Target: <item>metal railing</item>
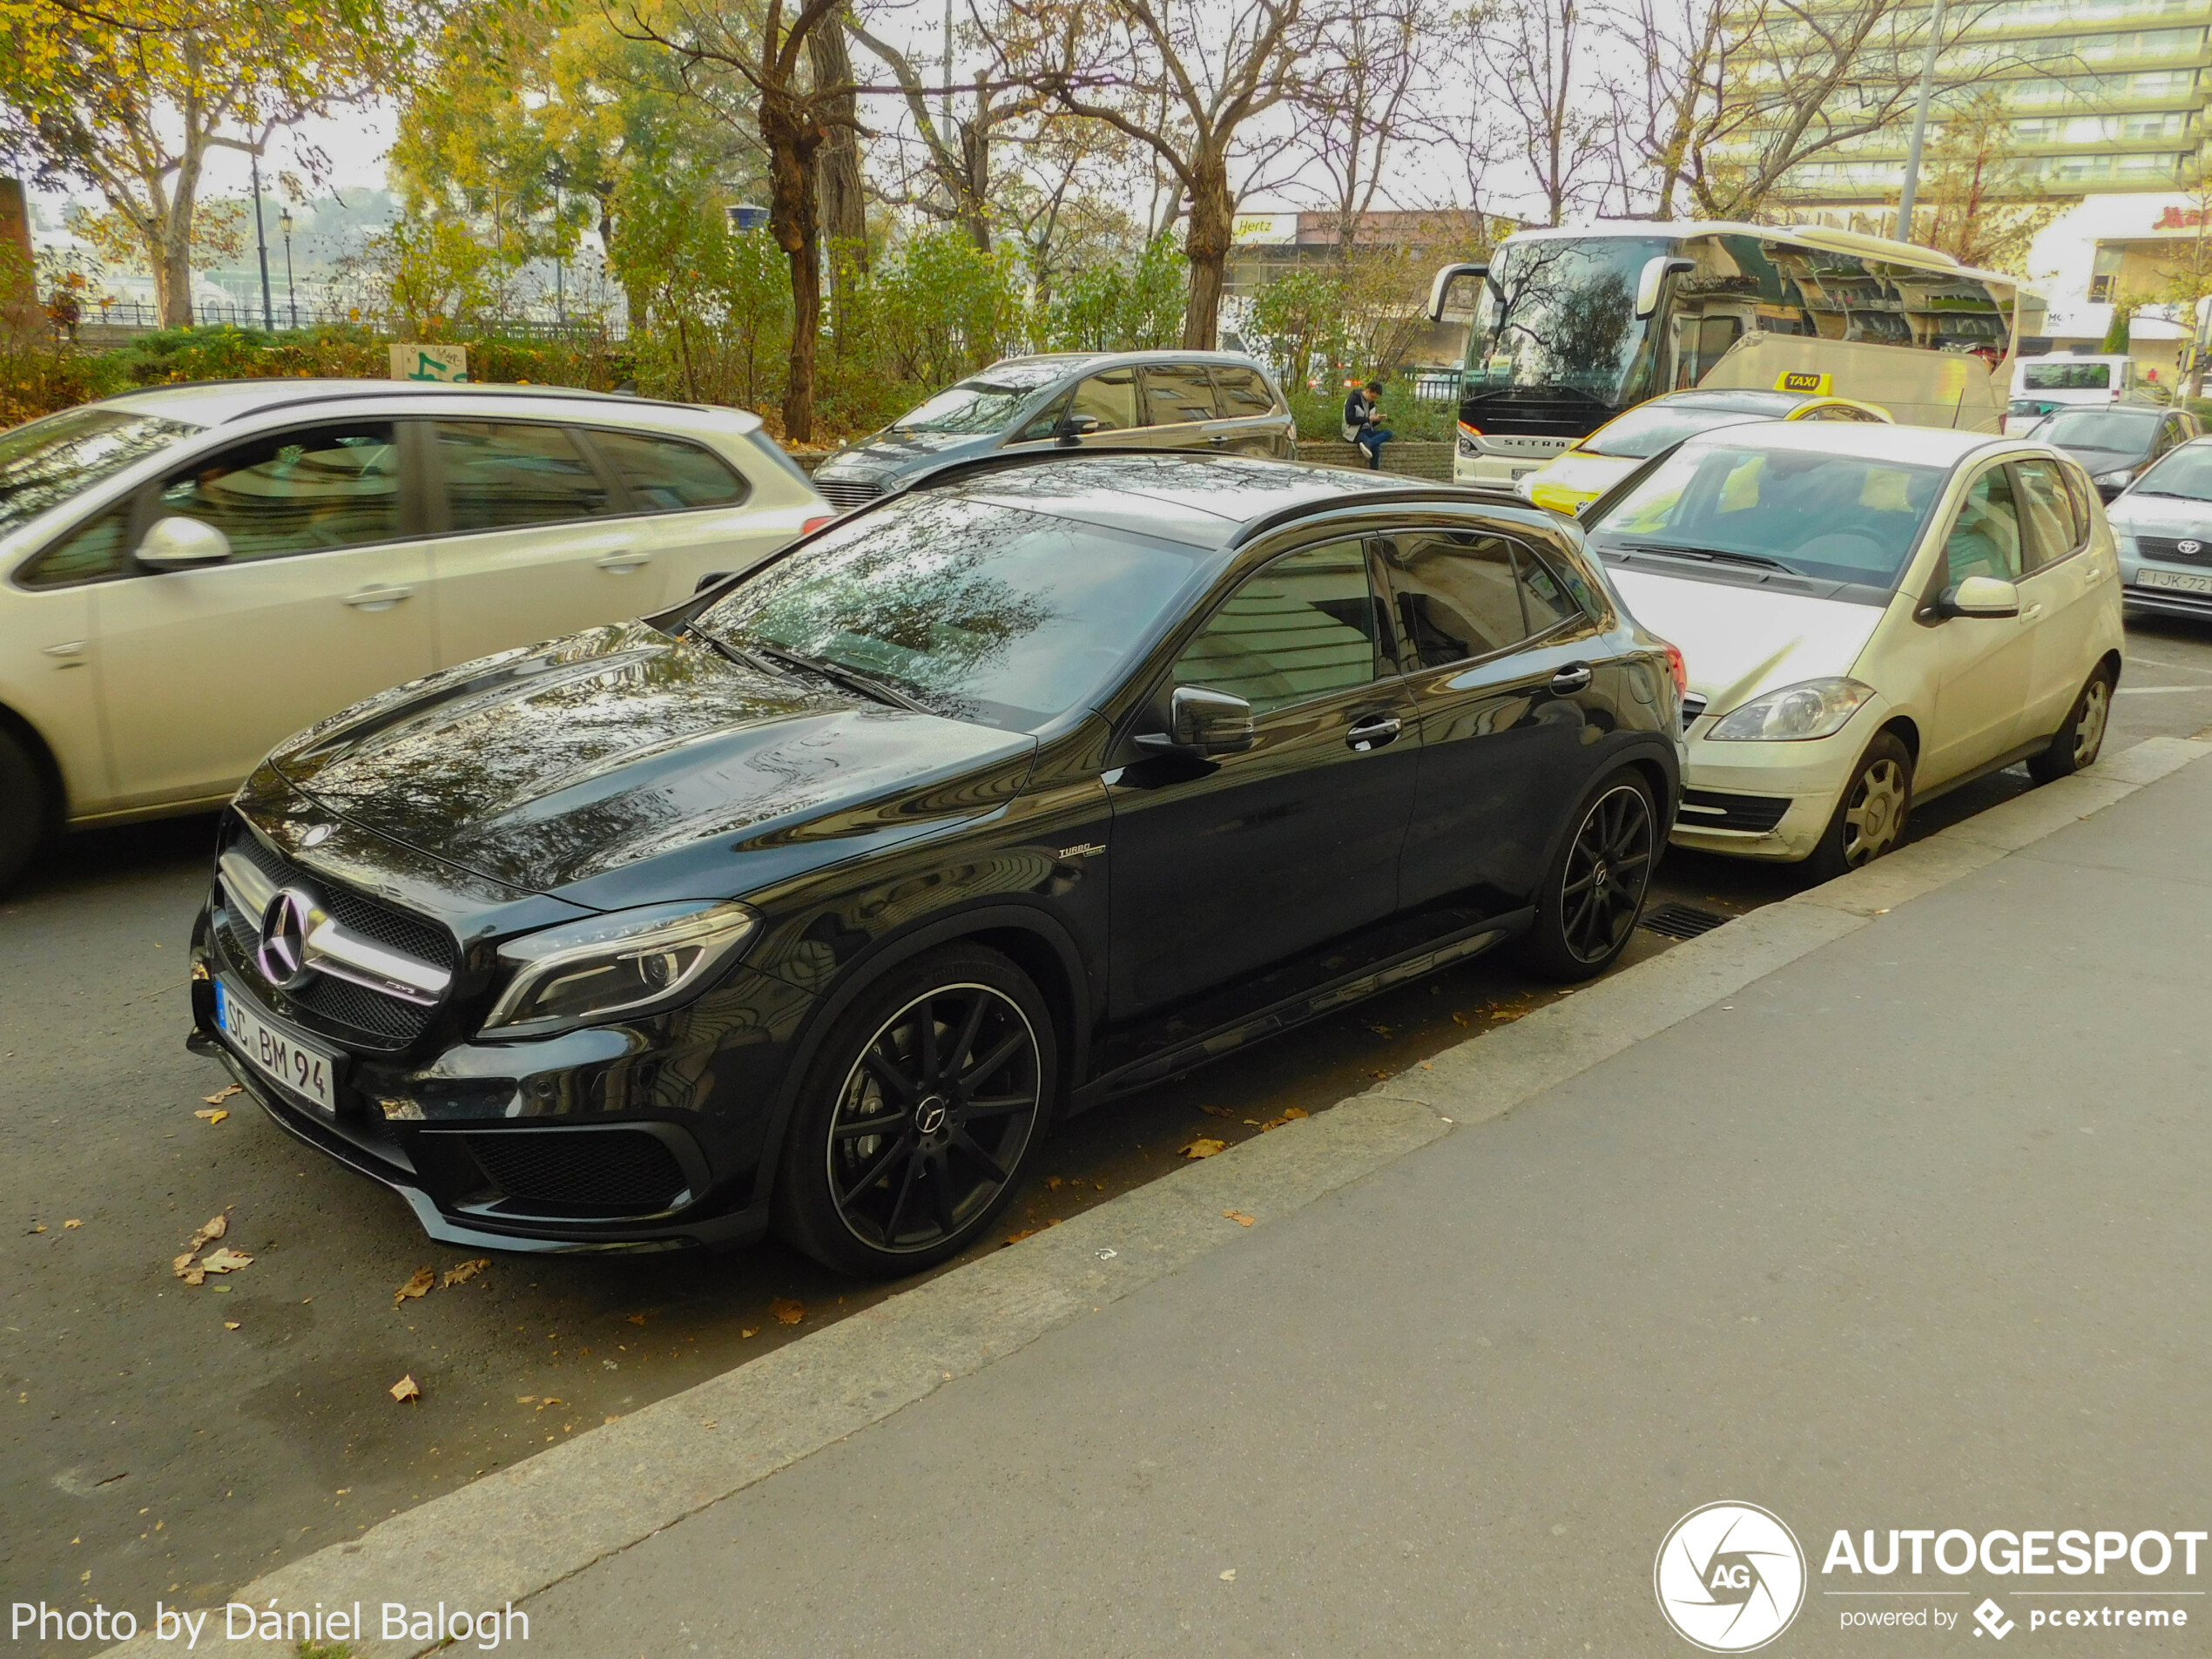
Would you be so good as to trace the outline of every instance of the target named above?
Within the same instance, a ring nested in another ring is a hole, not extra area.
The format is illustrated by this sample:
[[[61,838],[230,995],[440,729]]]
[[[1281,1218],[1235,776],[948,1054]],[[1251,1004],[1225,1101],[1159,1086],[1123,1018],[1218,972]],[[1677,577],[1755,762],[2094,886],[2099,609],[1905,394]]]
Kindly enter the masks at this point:
[[[558,320],[526,318],[488,319],[463,329],[466,337],[510,340],[622,342],[628,338],[627,323],[621,320]],[[75,327],[129,333],[154,332],[165,327],[155,305],[140,301],[114,301],[107,303],[81,302]],[[276,303],[272,314],[276,333],[303,332],[334,325],[367,326],[388,333],[388,327],[348,311]],[[192,326],[208,327],[227,325],[259,332],[263,323],[259,305],[208,303],[192,307]]]

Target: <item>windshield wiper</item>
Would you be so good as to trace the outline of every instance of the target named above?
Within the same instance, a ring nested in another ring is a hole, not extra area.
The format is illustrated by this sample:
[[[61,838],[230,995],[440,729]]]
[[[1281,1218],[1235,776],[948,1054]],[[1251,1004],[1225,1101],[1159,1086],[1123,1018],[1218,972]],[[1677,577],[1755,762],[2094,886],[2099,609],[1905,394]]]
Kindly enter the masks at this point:
[[[876,702],[916,712],[933,714],[937,711],[905,691],[874,676],[779,645],[756,644],[749,654],[806,671]]]
[[[1777,570],[1794,575],[1800,573],[1786,563],[1769,556],[1727,550],[1663,544],[1620,543],[1623,551],[1653,553],[1707,562],[1724,563]]]

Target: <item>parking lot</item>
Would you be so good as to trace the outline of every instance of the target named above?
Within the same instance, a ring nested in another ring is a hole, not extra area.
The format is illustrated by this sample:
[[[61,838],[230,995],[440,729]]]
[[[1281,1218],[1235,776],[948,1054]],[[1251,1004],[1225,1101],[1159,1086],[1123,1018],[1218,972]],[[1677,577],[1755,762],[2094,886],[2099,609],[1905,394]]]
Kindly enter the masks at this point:
[[[215,1601],[255,1572],[759,1354],[882,1297],[771,1244],[725,1255],[595,1259],[496,1258],[476,1276],[404,1299],[397,1294],[421,1267],[445,1273],[465,1258],[427,1243],[398,1199],[298,1146],[237,1096],[210,1105],[226,1075],[184,1051],[183,946],[206,880],[211,820],[198,818],[79,837],[0,904],[0,1055],[7,1064],[0,1130],[11,1249],[0,1337],[8,1412],[5,1554],[17,1584],[71,1584],[109,1604]],[[1535,1005],[1547,994],[1502,956],[1459,968],[1069,1124],[986,1247],[1067,1217],[1165,1172],[1193,1139],[1251,1136],[1291,1109],[1315,1111]],[[2107,749],[2212,726],[2212,634],[2185,623],[2135,623]],[[1680,854],[1669,860],[1650,904],[1737,914],[1792,892],[1791,873]],[[172,1276],[171,1258],[216,1213],[252,1264],[192,1288]],[[1925,833],[2028,787],[2018,771],[1958,791],[1917,818]],[[1625,961],[1661,954],[1671,941],[1646,927]],[[408,1376],[422,1397],[401,1405],[388,1391]]]

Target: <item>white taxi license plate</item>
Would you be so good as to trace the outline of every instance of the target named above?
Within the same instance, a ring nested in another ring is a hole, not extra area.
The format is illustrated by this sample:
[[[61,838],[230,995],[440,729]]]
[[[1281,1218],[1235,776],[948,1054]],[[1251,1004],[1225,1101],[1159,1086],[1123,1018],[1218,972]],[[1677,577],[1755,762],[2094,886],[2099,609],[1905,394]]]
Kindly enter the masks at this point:
[[[214,985],[217,1020],[225,1035],[254,1068],[325,1109],[335,1112],[334,1079],[335,1062],[332,1057],[300,1043],[296,1039],[262,1022],[246,1001],[218,978]]]
[[[2199,575],[2147,569],[2141,569],[2137,571],[2136,585],[2172,590],[2212,596],[2212,576]]]

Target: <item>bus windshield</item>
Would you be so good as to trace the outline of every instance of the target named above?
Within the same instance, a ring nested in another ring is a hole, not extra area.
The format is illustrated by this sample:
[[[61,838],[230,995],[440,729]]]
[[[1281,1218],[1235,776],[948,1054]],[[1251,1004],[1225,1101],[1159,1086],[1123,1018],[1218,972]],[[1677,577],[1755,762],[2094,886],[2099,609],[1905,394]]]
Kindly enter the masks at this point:
[[[1478,300],[1469,340],[1464,388],[1469,396],[1510,388],[1567,388],[1618,409],[1629,400],[1649,331],[1634,314],[1638,280],[1647,261],[1674,248],[1674,238],[1618,236],[1512,241],[1498,249]]]

